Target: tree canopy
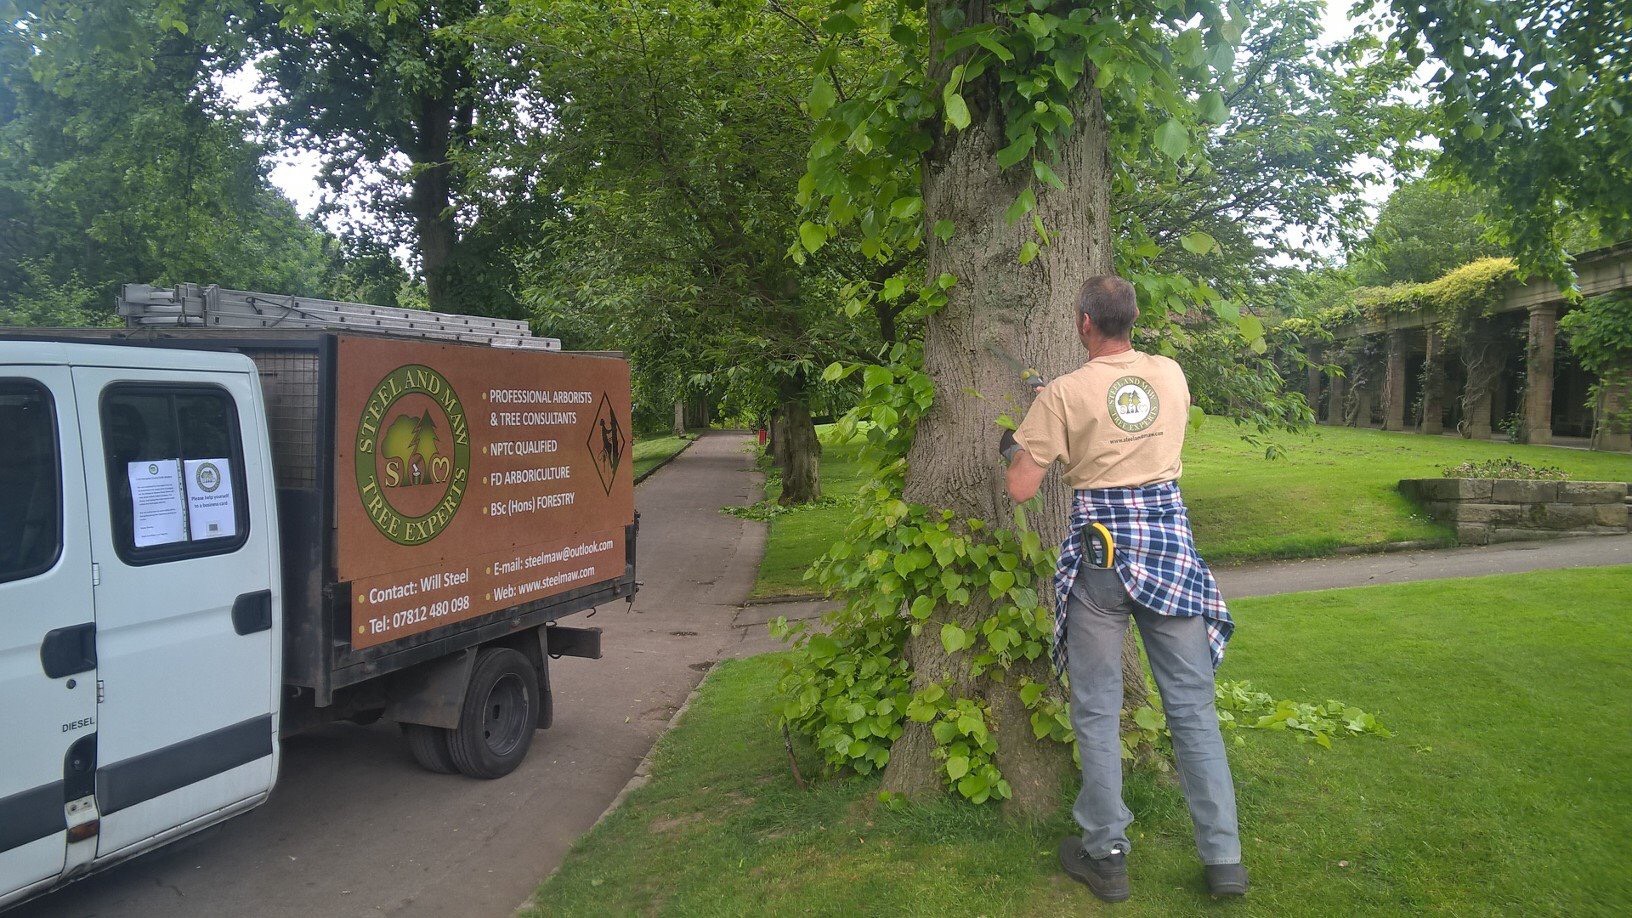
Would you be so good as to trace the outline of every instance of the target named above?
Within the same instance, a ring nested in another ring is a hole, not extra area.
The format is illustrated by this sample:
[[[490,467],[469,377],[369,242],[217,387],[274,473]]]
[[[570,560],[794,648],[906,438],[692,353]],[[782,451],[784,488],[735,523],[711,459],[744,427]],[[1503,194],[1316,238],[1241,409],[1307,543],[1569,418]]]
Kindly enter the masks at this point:
[[[1632,116],[1632,6],[1600,0],[1386,0],[1373,0],[1365,5],[1377,9],[1394,32],[1394,48],[1412,64],[1428,63],[1428,84],[1435,100],[1429,129],[1444,151],[1435,164],[1439,171],[1488,190],[1492,222],[1509,241],[1522,266],[1567,282],[1567,233],[1573,219],[1588,218],[1609,239],[1623,239],[1632,233]]]

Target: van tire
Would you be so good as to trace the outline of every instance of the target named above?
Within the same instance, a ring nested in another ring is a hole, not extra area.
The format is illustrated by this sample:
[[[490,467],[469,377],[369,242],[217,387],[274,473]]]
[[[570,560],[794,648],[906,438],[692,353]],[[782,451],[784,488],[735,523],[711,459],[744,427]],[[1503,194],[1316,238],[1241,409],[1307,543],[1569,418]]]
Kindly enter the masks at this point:
[[[419,724],[401,723],[401,728],[410,750],[417,763],[427,770],[442,774],[452,774],[457,772],[458,768],[451,756],[448,745],[448,730]]]
[[[459,725],[448,733],[447,747],[453,763],[460,772],[473,778],[490,779],[499,778],[515,770],[526,756],[536,725],[540,703],[540,695],[537,671],[524,654],[509,648],[491,647],[481,651],[474,666],[461,710]]]

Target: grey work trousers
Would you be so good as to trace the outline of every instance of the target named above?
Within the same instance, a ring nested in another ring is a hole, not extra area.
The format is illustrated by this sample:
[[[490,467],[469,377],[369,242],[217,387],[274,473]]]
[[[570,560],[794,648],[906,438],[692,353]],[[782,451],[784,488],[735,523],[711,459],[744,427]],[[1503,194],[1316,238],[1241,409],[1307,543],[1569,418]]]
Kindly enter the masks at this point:
[[[1082,763],[1082,787],[1073,809],[1086,853],[1095,858],[1131,848],[1125,832],[1133,817],[1122,799],[1120,716],[1123,699],[1122,645],[1130,616],[1137,622],[1170,729],[1182,788],[1193,822],[1197,847],[1203,864],[1240,863],[1241,857],[1234,788],[1216,715],[1214,670],[1203,617],[1163,616],[1139,604],[1130,596],[1114,570],[1086,567],[1079,570],[1068,602],[1067,641],[1071,715]]]

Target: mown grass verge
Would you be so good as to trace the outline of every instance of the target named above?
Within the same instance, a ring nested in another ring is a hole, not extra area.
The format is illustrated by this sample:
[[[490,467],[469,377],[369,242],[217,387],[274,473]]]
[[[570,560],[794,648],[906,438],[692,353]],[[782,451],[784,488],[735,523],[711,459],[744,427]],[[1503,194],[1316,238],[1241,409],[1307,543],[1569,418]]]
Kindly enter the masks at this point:
[[[638,480],[682,451],[691,443],[698,439],[696,435],[675,436],[669,435],[636,439],[633,449],[634,477]]]
[[[1625,843],[1632,835],[1632,690],[1632,567],[1550,572],[1279,596],[1234,603],[1241,626],[1222,674],[1292,699],[1342,698],[1382,717],[1396,737],[1343,739],[1327,751],[1280,733],[1241,731],[1229,741],[1254,889],[1246,901],[1215,906],[1241,914],[1317,916],[1430,912],[1449,915],[1626,914],[1632,907]],[[992,808],[933,804],[892,811],[876,804],[877,778],[817,778],[808,792],[795,787],[770,705],[783,658],[771,655],[720,665],[680,725],[657,745],[653,779],[573,848],[560,872],[541,887],[528,914],[801,915],[1028,915],[1107,911],[1130,915],[1194,914],[1207,907],[1181,796],[1172,784],[1142,772],[1129,776],[1126,797],[1136,816],[1130,861],[1135,899],[1109,909],[1056,870],[1053,845],[1072,829],[1066,806],[1041,825],[1010,825]],[[806,776],[817,771],[813,755],[800,750]]]

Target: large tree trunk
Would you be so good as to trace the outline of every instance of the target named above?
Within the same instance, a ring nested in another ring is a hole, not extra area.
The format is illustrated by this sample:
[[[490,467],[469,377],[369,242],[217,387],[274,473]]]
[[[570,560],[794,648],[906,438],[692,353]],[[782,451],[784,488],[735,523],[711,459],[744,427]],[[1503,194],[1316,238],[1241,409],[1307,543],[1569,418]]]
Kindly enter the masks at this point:
[[[820,499],[819,464],[821,449],[808,405],[800,398],[791,398],[783,403],[777,411],[782,420],[775,452],[782,475],[782,491],[778,502],[785,506],[809,503]]]
[[[448,311],[456,307],[451,297],[448,269],[458,237],[452,206],[452,168],[448,162],[459,113],[452,98],[423,96],[418,99],[417,141],[412,150],[413,171],[410,185],[409,206],[414,220],[417,247],[426,284],[428,305],[432,310]]]
[[[994,155],[1006,142],[992,77],[964,88],[975,119],[966,131],[944,130],[924,162],[925,221],[953,220],[956,232],[948,242],[929,242],[928,277],[948,272],[958,277],[947,306],[928,320],[924,352],[925,368],[936,384],[935,406],[920,425],[908,462],[905,499],[1007,527],[1013,526],[1013,506],[1005,494],[996,449],[999,414],[1022,415],[1028,405],[1019,370],[1033,366],[1051,378],[1079,367],[1086,358],[1075,334],[1075,294],[1086,277],[1114,271],[1110,221],[1110,174],[1105,116],[1090,73],[1080,85],[1075,126],[1062,140],[1056,169],[1067,188],[1039,193],[1038,212],[1054,239],[1030,265],[1019,265],[1016,254],[1033,232],[1029,220],[1006,226],[1003,213],[1031,178],[1024,165],[1000,173]],[[952,697],[980,697],[988,703],[998,747],[997,764],[1014,790],[1011,806],[1026,814],[1053,813],[1071,760],[1058,745],[1033,739],[1028,714],[1015,693],[1019,676],[1052,684],[1046,659],[1011,671],[1006,685],[1000,673],[971,676],[969,653],[945,654],[935,626],[910,639],[907,650],[916,689],[933,682],[949,683]],[[923,798],[940,794],[943,787],[929,726],[909,721],[893,751],[884,780],[886,789]],[[1068,518],[1070,492],[1057,475],[1049,475],[1041,493],[1041,508],[1029,516],[1047,544],[1060,541]],[[973,631],[991,609],[982,594],[967,609],[942,609],[939,615]],[[947,5],[962,6],[970,26],[993,19],[986,3],[929,3],[929,19],[937,23]],[[1130,703],[1143,701],[1144,684],[1136,652],[1128,656]],[[932,84],[939,88],[954,61],[935,63]],[[1041,583],[1038,591],[1051,597],[1051,584]]]

